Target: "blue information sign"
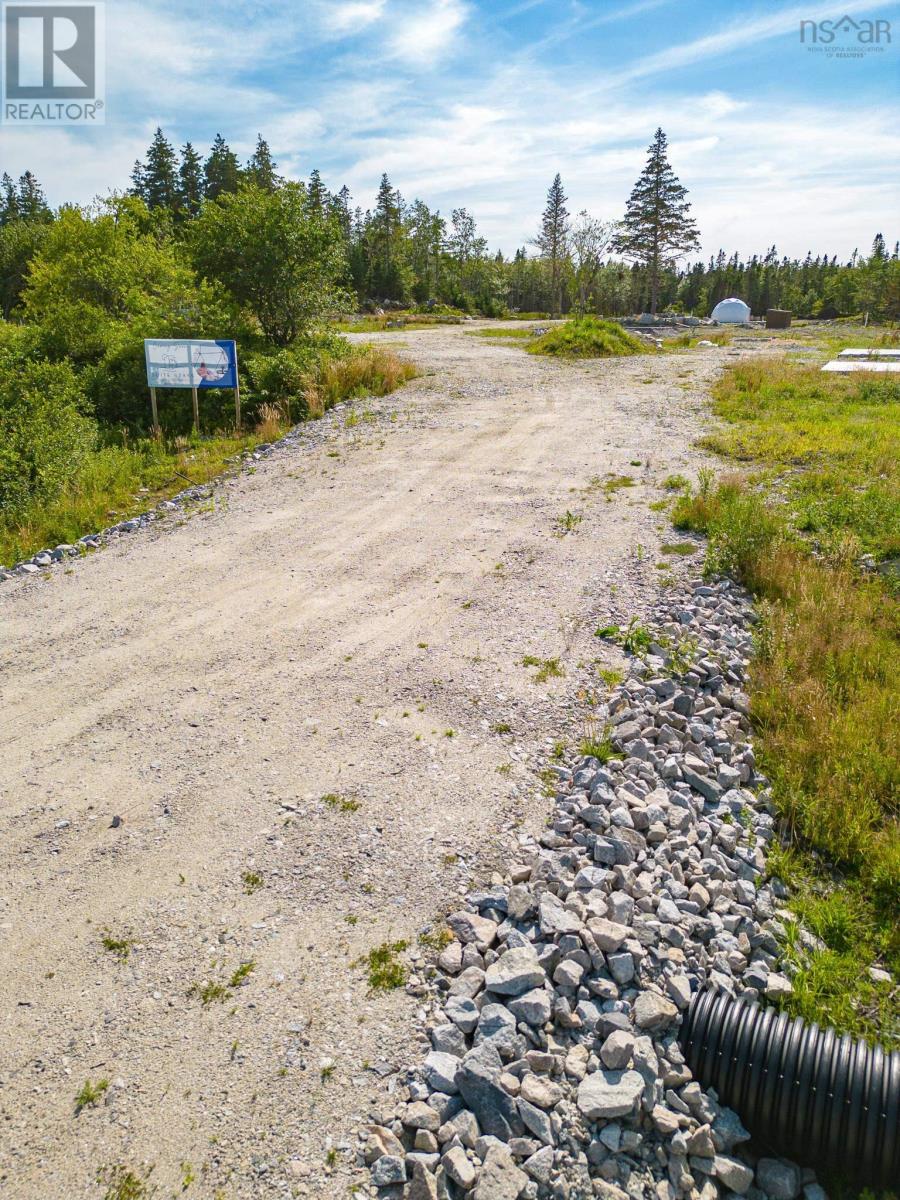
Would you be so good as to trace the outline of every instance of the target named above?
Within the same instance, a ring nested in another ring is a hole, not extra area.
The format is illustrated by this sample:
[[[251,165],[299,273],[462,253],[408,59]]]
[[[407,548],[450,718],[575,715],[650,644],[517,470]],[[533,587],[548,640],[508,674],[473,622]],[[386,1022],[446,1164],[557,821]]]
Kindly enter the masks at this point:
[[[235,340],[153,339],[146,339],[144,343],[148,386],[152,388],[237,388],[237,370],[236,345]]]

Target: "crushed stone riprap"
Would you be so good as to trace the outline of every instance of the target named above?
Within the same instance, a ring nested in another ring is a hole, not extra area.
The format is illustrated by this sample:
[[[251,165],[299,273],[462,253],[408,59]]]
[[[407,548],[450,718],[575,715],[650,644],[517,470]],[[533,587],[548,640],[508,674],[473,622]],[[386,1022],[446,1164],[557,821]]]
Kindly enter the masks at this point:
[[[446,919],[451,938],[430,973],[414,975],[409,988],[424,1001],[419,1015],[430,1049],[407,1071],[406,1082],[360,1132],[359,1160],[371,1171],[365,1186],[381,1195],[420,1200],[535,1200],[590,1197],[715,1200],[718,1196],[819,1200],[824,1195],[811,1172],[784,1161],[752,1156],[742,1121],[692,1078],[676,1039],[679,1024],[694,992],[708,986],[762,998],[783,996],[792,985],[777,969],[784,888],[765,876],[765,851],[775,832],[766,781],[756,772],[744,686],[755,618],[749,596],[731,581],[697,582],[662,597],[648,619],[653,643],[607,702],[609,746],[619,757],[586,757],[558,771],[555,811],[537,842],[522,834],[513,864],[486,889],[466,895],[464,908]]]

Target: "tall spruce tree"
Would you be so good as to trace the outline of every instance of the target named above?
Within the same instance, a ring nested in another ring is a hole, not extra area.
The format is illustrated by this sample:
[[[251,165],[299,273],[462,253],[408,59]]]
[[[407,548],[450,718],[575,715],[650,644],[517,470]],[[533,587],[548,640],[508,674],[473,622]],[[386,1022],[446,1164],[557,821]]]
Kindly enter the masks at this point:
[[[128,189],[130,194],[141,199],[145,199],[146,188],[145,179],[145,168],[144,163],[139,159],[135,159],[130,177],[132,186]]]
[[[567,197],[564,192],[560,174],[557,173],[548,191],[547,202],[542,218],[541,229],[535,241],[548,268],[550,277],[551,305],[555,312],[562,312],[562,293],[563,269],[568,250],[569,214],[566,207]]]
[[[16,198],[18,215],[21,219],[35,221],[44,221],[53,218],[43,190],[31,170],[27,170],[19,177]]]
[[[5,225],[17,219],[19,215],[18,206],[18,199],[14,182],[8,173],[4,171],[0,185],[0,226]]]
[[[181,162],[178,174],[178,211],[183,218],[190,219],[199,214],[204,194],[204,180],[202,159],[190,141],[183,146],[181,153]]]
[[[256,148],[245,169],[245,178],[250,182],[266,191],[274,191],[278,185],[279,180],[276,174],[276,165],[273,161],[268,143],[258,134]]]
[[[161,128],[157,126],[143,169],[143,197],[149,208],[168,209],[173,212],[177,205],[178,175],[178,164],[176,152],[163,133]]]
[[[306,195],[307,210],[322,216],[329,198],[329,194],[321,179],[319,169],[312,169]]]
[[[366,222],[369,252],[368,290],[377,299],[405,300],[410,281],[404,258],[404,252],[406,248],[403,227],[404,203],[400,193],[393,188],[386,173],[381,177],[374,213]]]
[[[656,314],[662,271],[679,257],[699,247],[699,231],[689,214],[690,204],[686,199],[687,191],[675,175],[667,159],[667,139],[662,129],[658,128],[648,151],[647,163],[633,189],[627,204],[625,216],[615,242],[615,250],[646,266],[650,284],[650,311]]]
[[[216,134],[210,154],[204,166],[205,194],[208,199],[215,200],[222,194],[237,192],[240,178],[240,168],[238,159],[228,146],[221,134]]]
[[[352,221],[350,208],[351,194],[347,185],[343,185],[337,193],[330,196],[329,209],[337,220],[343,232],[345,239],[349,241],[351,234],[351,225]]]

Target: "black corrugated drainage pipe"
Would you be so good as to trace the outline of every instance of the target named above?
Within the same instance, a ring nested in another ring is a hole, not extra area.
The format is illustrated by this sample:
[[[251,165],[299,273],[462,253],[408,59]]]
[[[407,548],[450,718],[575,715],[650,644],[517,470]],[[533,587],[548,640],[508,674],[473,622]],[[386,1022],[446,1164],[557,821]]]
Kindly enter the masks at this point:
[[[790,1016],[725,994],[705,990],[694,995],[679,1034],[679,1041],[693,1075],[703,1087],[714,1088],[721,1102],[735,1110],[754,1138],[791,1160],[819,1169],[832,1168],[857,1183],[896,1188],[900,1176],[900,1052],[888,1054],[879,1048]]]

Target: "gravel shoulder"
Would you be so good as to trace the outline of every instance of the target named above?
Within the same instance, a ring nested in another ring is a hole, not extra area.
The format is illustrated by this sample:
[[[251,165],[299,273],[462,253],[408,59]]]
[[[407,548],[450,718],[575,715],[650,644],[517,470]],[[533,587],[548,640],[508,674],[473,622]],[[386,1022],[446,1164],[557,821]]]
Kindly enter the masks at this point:
[[[344,1150],[387,1069],[404,1057],[414,1033],[414,1001],[402,991],[373,997],[357,959],[385,939],[409,939],[493,868],[519,830],[539,831],[550,806],[535,775],[555,738],[580,734],[592,659],[615,654],[591,637],[593,622],[640,615],[656,596],[661,518],[648,508],[666,474],[693,471],[701,461],[692,448],[711,379],[735,350],[575,364],[538,359],[455,328],[366,339],[400,347],[425,373],[401,393],[356,408],[356,424],[333,420],[330,436],[305,451],[287,448],[216,488],[213,502],[40,578],[7,582],[0,590],[0,839],[4,848],[0,880],[0,1192],[14,1200],[101,1195],[97,1171],[117,1162],[150,1174],[160,1193],[213,1197],[347,1195]],[[86,1079],[111,1081],[100,1103],[74,1116],[75,1096]],[[566,675],[538,685],[525,657],[558,658]],[[590,480],[628,474],[636,485],[606,493]],[[576,530],[561,537],[556,521],[568,510],[583,517]],[[225,994],[205,1005],[192,987],[221,983]],[[102,944],[104,937],[131,943],[125,960]],[[255,964],[242,985],[227,987],[236,967]]]

